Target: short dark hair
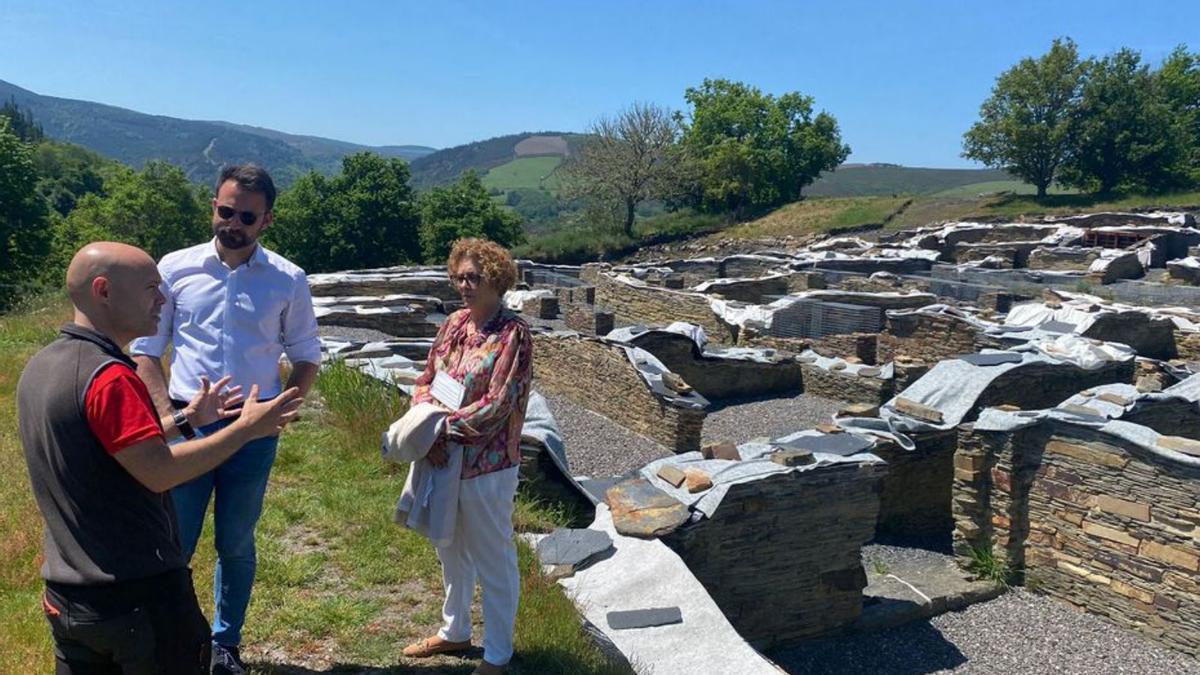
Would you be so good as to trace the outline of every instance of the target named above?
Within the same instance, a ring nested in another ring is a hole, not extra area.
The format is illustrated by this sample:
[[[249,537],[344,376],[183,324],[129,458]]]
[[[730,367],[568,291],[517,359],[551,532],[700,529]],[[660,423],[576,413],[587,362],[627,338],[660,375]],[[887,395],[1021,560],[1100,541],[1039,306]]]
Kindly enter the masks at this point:
[[[253,163],[224,166],[220,172],[216,185],[216,190],[219,191],[221,186],[231,180],[235,181],[242,189],[264,195],[266,201],[267,211],[272,211],[276,195],[276,189],[270,174],[263,168]]]

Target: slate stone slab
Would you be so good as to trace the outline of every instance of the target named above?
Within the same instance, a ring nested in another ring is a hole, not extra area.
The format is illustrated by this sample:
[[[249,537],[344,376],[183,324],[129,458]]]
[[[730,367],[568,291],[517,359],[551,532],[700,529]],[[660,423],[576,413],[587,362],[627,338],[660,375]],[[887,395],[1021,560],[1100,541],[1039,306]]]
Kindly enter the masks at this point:
[[[589,529],[577,529],[559,528],[538,542],[536,551],[540,561],[548,565],[567,565],[577,568],[581,567],[588,560],[612,547],[612,540],[605,532]]]
[[[616,531],[622,535],[644,538],[658,537],[671,532],[688,520],[690,513],[688,507],[642,478],[624,480],[606,491],[605,500],[611,510]]]
[[[805,436],[794,439],[785,444],[780,444],[780,447],[832,454],[842,456],[848,456],[869,450],[874,445],[873,441],[853,434],[842,433],[817,436]]]
[[[632,629],[682,623],[682,617],[681,608],[675,607],[619,611],[609,612],[606,617],[610,628],[616,630]]]
[[[605,495],[608,489],[622,480],[622,476],[613,476],[604,478],[592,478],[580,480],[579,484],[593,504],[599,503],[605,500]]]
[[[1019,362],[1023,359],[1018,353],[1002,353],[970,354],[962,355],[957,358],[976,366],[991,366],[1009,363],[1015,363]]]

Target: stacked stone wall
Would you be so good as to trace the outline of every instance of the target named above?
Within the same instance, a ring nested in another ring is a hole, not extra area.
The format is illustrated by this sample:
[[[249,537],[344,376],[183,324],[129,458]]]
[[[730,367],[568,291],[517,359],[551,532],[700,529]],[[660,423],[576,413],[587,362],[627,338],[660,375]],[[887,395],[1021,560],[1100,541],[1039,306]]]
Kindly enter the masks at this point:
[[[759,649],[840,631],[855,622],[861,614],[866,577],[861,562],[861,546],[871,539],[879,506],[878,483],[885,466],[850,464],[773,476],[731,487],[713,517],[683,526],[663,539],[689,566],[739,633]]]
[[[879,406],[894,396],[892,379],[881,379],[878,375],[859,375],[847,370],[827,370],[811,364],[802,365],[804,391],[810,394],[851,403],[860,403]]]
[[[733,327],[721,320],[712,310],[706,297],[701,294],[671,291],[657,288],[632,286],[621,282],[605,274],[596,276],[596,303],[614,312],[617,317],[631,323],[664,326],[677,321],[683,321],[702,326],[713,344],[732,345],[736,340],[736,333]]]
[[[887,462],[888,470],[882,481],[879,518],[877,528],[878,535],[929,538],[948,537],[954,526],[951,504],[957,434],[955,430],[910,434],[916,446],[912,451],[906,450],[891,441],[880,441],[872,451]]]
[[[948,315],[919,313],[901,314],[888,313],[885,331],[879,336],[878,361],[885,362],[900,359],[929,364],[964,354],[977,353],[981,348],[1000,346],[995,341],[984,335],[982,330],[959,318]]]
[[[700,450],[701,432],[706,410],[677,406],[653,393],[630,362],[622,348],[596,340],[561,335],[535,334],[534,339],[534,376],[538,390],[563,396],[677,452]]]
[[[1126,441],[1087,428],[1051,422],[1036,428],[1012,432],[983,432],[964,427],[955,459],[955,547],[965,564],[973,556],[971,550],[991,550],[1011,565],[1025,584],[1190,654],[1200,655],[1200,468],[1165,459]]]
[[[801,364],[789,356],[780,357],[773,363],[728,359],[702,355],[690,338],[677,334],[647,333],[635,338],[632,343],[652,354],[674,373],[681,376],[686,382],[707,399],[713,400],[796,394],[803,390]]]

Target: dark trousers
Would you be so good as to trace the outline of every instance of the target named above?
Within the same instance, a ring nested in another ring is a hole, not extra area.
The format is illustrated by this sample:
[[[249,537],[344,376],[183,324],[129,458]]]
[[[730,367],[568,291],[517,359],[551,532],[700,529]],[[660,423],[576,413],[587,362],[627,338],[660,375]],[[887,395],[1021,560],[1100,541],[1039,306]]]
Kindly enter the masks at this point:
[[[208,673],[210,644],[209,626],[198,605],[189,569],[179,569],[146,579],[95,586],[75,586],[47,583],[43,609],[50,624],[55,644],[56,675],[188,675]]]

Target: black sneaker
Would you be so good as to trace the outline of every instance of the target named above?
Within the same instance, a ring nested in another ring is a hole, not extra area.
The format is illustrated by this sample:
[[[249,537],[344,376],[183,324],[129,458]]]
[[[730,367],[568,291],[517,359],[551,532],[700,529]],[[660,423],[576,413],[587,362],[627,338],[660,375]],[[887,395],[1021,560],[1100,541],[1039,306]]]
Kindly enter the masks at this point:
[[[210,671],[211,675],[245,675],[247,670],[240,658],[238,647],[213,644]]]

